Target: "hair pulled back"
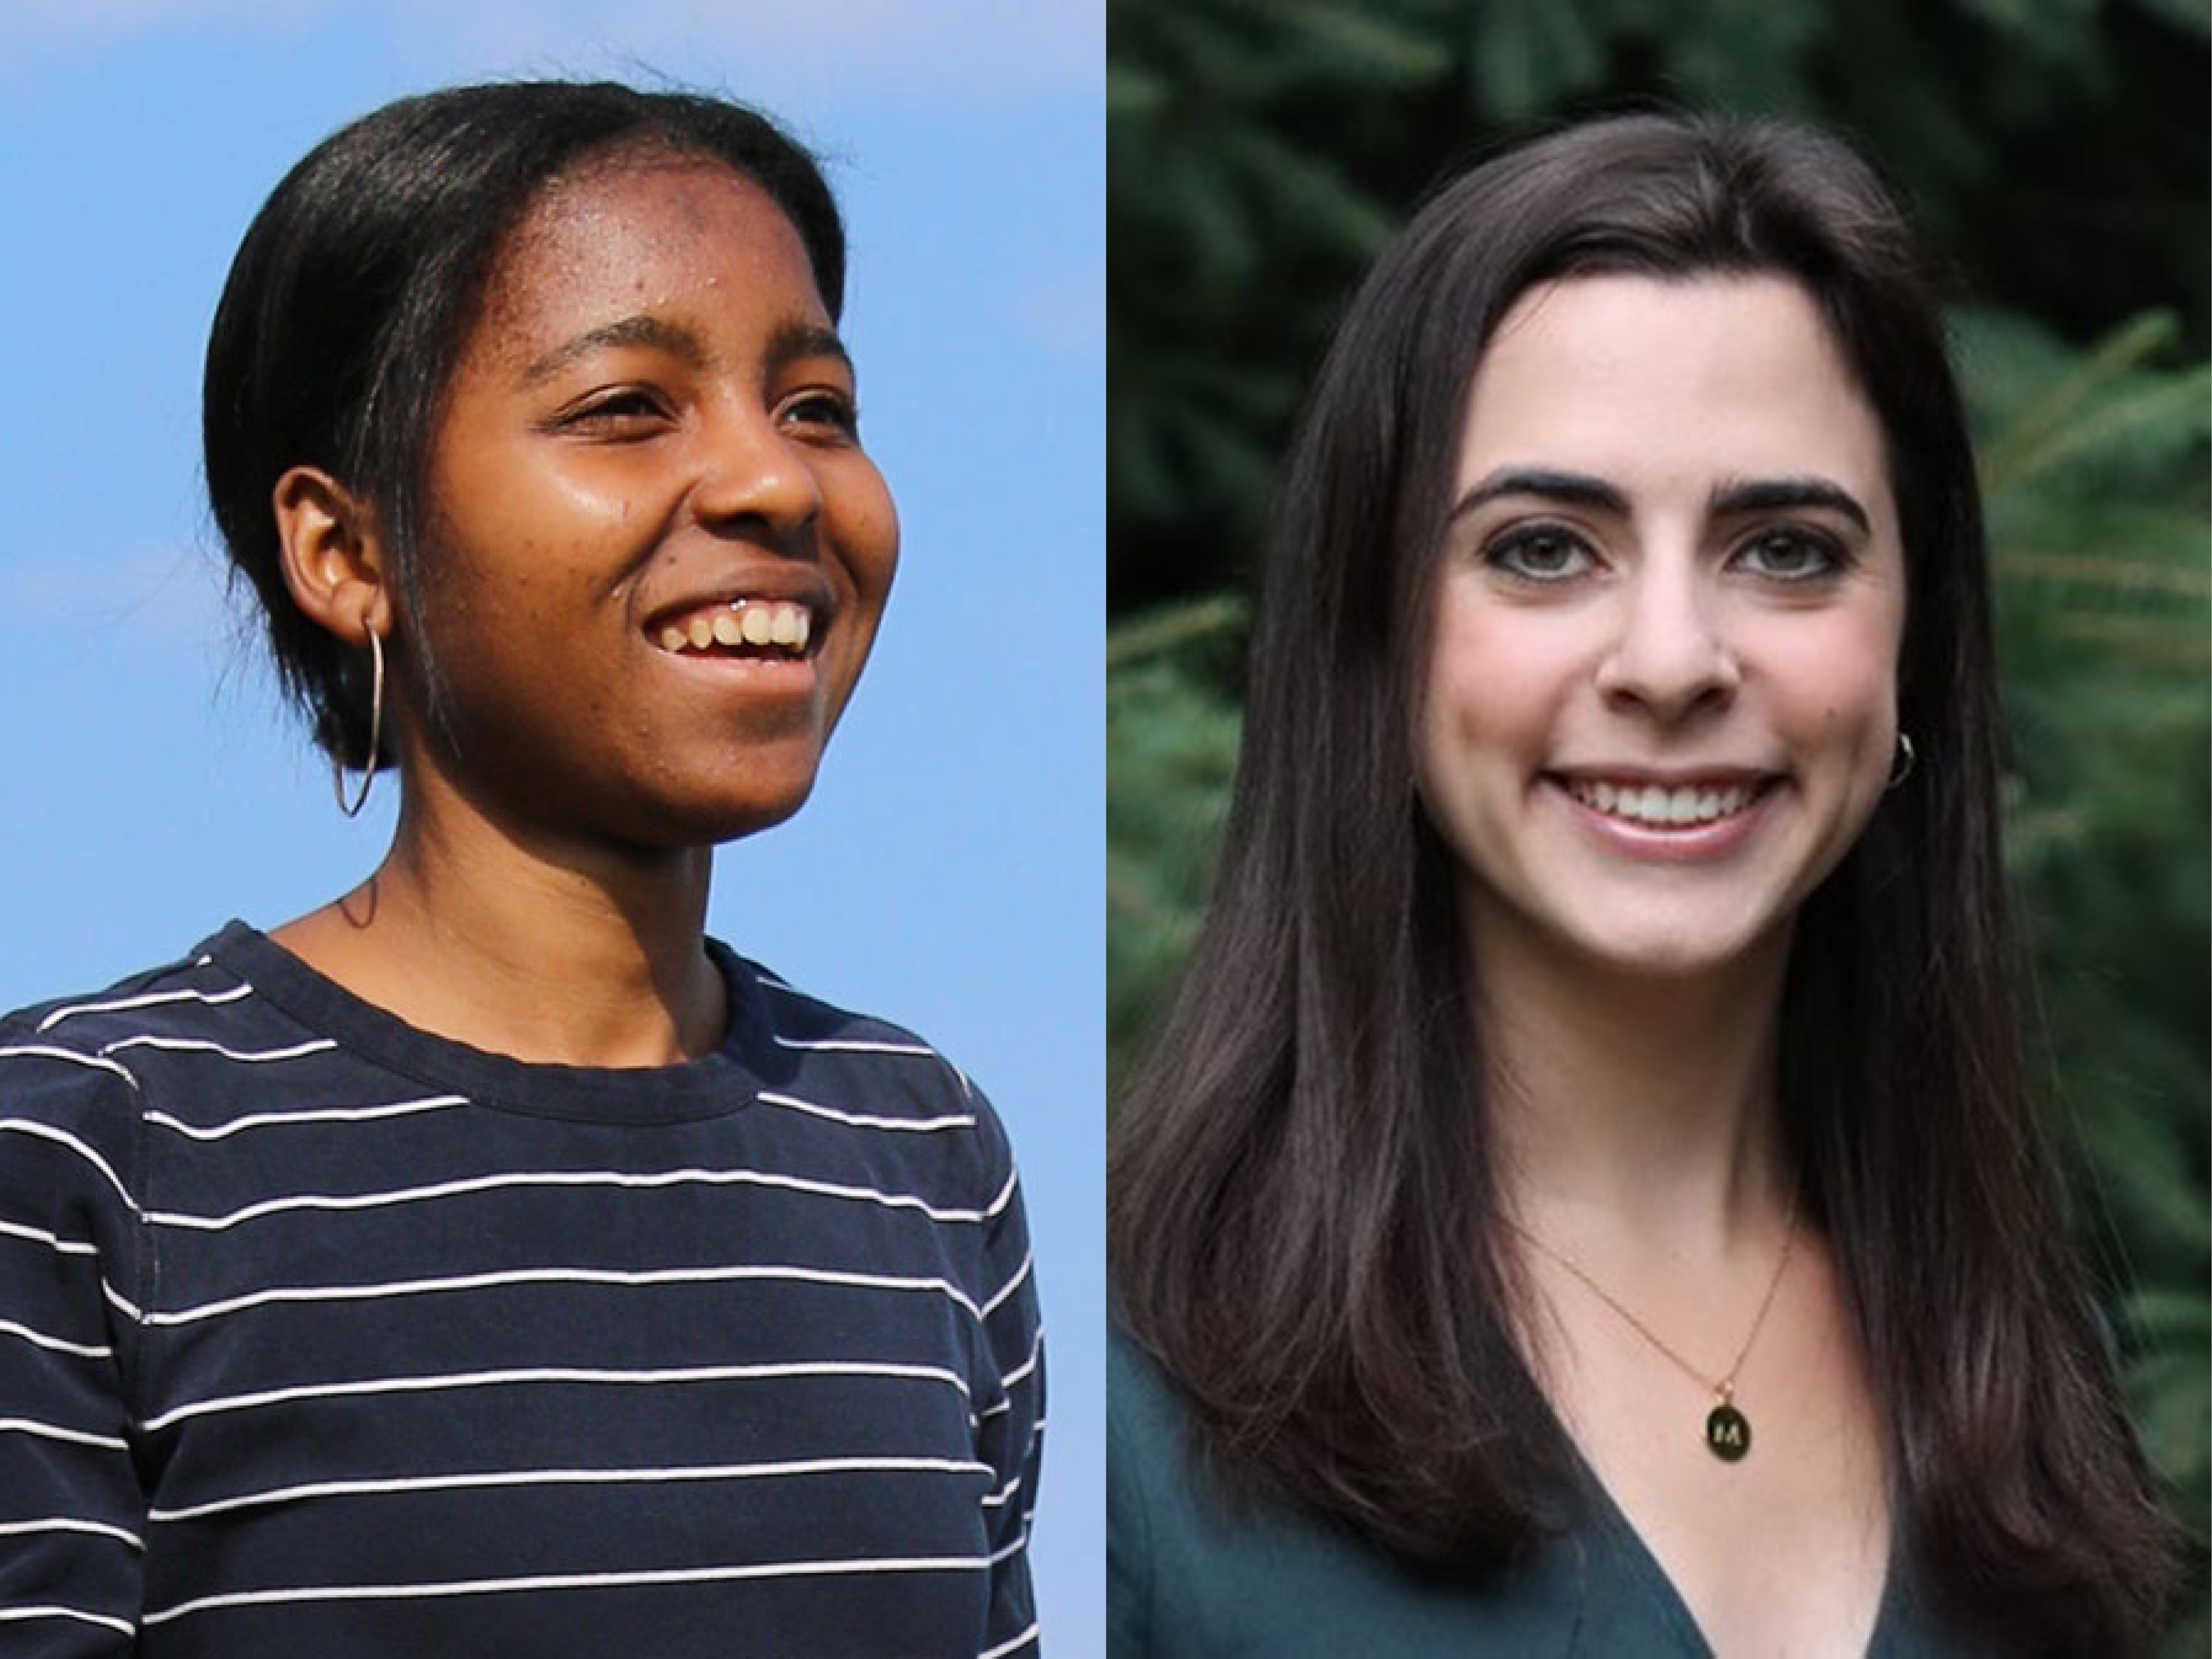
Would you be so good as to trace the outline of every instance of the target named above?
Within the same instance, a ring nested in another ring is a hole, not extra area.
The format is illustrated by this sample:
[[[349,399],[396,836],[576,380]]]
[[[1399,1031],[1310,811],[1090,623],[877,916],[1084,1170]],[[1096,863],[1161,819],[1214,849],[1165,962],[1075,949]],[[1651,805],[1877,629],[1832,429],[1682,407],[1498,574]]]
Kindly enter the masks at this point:
[[[1119,1317],[1184,1389],[1209,1461],[1235,1490],[1290,1498],[1413,1559],[1480,1571],[1529,1541],[1571,1474],[1573,1455],[1517,1350],[1518,1283],[1494,1199],[1494,1163],[1449,856],[1418,804],[1412,738],[1468,393],[1480,354],[1515,300],[1535,284],[1587,274],[1780,275],[1812,296],[1881,424],[1905,544],[1908,599],[1898,708],[1919,763],[1797,917],[1780,1030],[1779,1107],[1810,1213],[1826,1231],[1891,1440],[1899,1524],[1951,1606],[2010,1650],[2128,1652],[2144,1644],[2172,1578],[2170,1531],[2147,1495],[2035,1120],[1998,842],[1999,723],[1980,507],[1972,457],[1937,311],[1905,223],[1869,167],[1836,140],[1781,123],[1647,115],[1593,121],[1513,149],[1447,185],[1378,261],[1352,304],[1320,374],[1279,491],[1252,643],[1243,742],[1212,907],[1176,1001],[1115,1119],[1109,1154],[1109,1238]]]
[[[766,191],[798,230],[830,315],[841,313],[846,250],[839,211],[812,156],[761,113],[714,97],[599,83],[540,82],[459,87],[395,101],[338,131],[290,169],[254,220],[234,262],[210,331],[204,386],[205,471],[213,514],[234,568],[257,593],[283,689],[311,721],[316,743],[335,757],[357,763],[368,749],[370,690],[367,661],[298,610],[285,584],[271,499],[276,481],[293,465],[314,465],[374,506],[397,562],[401,604],[420,638],[419,562],[428,518],[426,460],[448,389],[507,235],[552,182],[592,159],[629,150],[691,155],[723,163]]]

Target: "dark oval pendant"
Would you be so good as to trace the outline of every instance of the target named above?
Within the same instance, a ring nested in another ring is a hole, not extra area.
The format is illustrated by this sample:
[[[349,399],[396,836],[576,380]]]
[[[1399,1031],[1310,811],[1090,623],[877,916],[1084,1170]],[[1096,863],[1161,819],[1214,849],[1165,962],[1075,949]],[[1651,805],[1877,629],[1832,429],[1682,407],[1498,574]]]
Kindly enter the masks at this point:
[[[1724,1402],[1716,1407],[1709,1414],[1705,1425],[1705,1442],[1712,1455],[1732,1463],[1743,1458],[1750,1449],[1751,1433],[1749,1424],[1742,1413],[1730,1404]]]

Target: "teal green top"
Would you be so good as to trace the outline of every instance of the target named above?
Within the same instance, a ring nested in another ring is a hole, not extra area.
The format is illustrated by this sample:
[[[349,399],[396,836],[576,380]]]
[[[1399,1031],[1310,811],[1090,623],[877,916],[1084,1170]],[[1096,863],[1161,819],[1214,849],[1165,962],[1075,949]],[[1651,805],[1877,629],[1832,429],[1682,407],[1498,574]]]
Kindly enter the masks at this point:
[[[1116,1330],[1109,1336],[1109,1651],[1113,1659],[1340,1659],[1354,1655],[1395,1659],[1578,1654],[1615,1659],[1708,1659],[1712,1651],[1673,1583],[1592,1474],[1584,1468],[1566,1527],[1517,1565],[1478,1579],[1424,1571],[1325,1523],[1285,1510],[1228,1506],[1188,1455],[1186,1408],[1157,1365]],[[1869,1650],[1875,1659],[1950,1659],[1978,1650],[1939,1626],[1900,1549],[1894,1551]]]

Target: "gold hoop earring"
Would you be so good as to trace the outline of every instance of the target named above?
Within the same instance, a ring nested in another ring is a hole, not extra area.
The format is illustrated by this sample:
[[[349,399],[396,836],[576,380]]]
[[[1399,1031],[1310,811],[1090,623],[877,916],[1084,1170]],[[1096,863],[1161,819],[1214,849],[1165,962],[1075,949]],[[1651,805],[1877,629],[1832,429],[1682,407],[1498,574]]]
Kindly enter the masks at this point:
[[[1887,782],[1886,788],[1893,791],[1905,782],[1913,771],[1916,759],[1915,750],[1910,738],[1900,731],[1897,737],[1897,757]]]
[[[334,787],[341,812],[349,818],[357,817],[363,808],[375,775],[379,757],[385,672],[380,635],[372,629],[368,635],[372,657],[372,708],[369,739],[359,787],[349,803],[344,781],[345,768],[342,758],[333,755]]]

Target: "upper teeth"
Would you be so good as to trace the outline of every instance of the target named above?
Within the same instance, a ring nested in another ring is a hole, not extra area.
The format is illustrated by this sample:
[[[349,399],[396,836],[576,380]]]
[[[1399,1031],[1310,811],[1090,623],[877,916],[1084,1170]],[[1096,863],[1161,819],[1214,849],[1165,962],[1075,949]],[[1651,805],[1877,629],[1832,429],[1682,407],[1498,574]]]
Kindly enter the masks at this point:
[[[1607,781],[1569,780],[1567,788],[1576,799],[1608,814],[1643,823],[1674,825],[1708,823],[1741,811],[1757,792],[1752,785],[1732,785],[1718,787],[1680,787],[1670,789],[1655,785],[1616,784]]]
[[[810,639],[811,613],[808,606],[796,603],[740,599],[724,606],[696,611],[683,621],[665,623],[659,631],[659,643],[671,653],[704,650],[711,646],[734,647],[743,644],[780,647],[794,655],[803,653]]]

